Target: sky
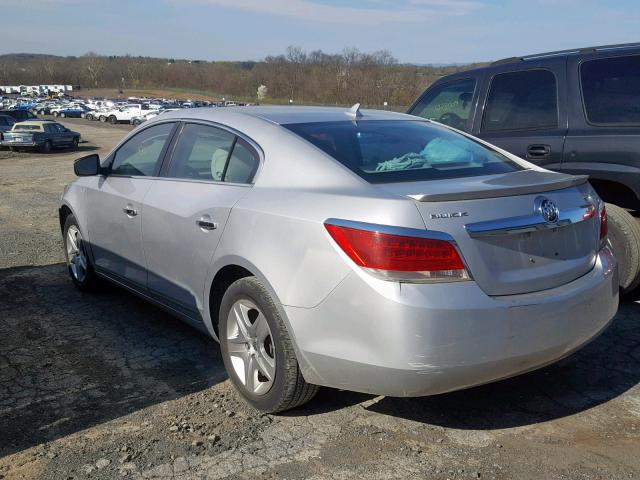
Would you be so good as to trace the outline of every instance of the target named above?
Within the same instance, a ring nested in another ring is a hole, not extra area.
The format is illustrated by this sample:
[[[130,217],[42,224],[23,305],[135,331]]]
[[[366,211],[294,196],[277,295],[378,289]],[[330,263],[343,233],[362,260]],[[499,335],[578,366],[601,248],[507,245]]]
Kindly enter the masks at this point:
[[[266,56],[284,53],[288,45],[299,46],[308,51],[320,49],[327,53],[339,53],[346,47],[354,47],[365,52],[388,50],[402,63],[431,64],[468,63],[569,48],[640,41],[640,0],[603,1],[585,0],[249,0],[0,0],[0,53],[44,53],[60,55],[81,55],[90,51],[105,55],[128,54],[172,58],[211,60],[260,60]]]

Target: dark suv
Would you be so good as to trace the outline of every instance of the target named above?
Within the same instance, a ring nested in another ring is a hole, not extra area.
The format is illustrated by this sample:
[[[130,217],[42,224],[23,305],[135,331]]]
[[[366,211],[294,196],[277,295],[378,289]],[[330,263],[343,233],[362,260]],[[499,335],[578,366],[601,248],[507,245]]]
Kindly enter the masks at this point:
[[[443,77],[430,86],[409,109],[408,113],[437,121],[472,134],[542,167],[567,173],[589,175],[591,184],[608,205],[609,235],[620,264],[620,281],[623,292],[628,293],[640,283],[640,224],[627,210],[640,210],[640,44],[627,44],[562,51],[500,60],[488,66]]]
[[[32,120],[36,120],[39,118],[29,110],[7,109],[9,110],[0,110],[0,115],[5,115],[13,117],[17,122]]]

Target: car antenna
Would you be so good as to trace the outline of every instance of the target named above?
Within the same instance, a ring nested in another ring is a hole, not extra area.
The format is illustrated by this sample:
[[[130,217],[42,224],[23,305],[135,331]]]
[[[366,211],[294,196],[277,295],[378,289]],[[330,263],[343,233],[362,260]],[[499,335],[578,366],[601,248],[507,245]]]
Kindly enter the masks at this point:
[[[346,115],[352,118],[353,121],[356,121],[357,119],[362,117],[363,115],[360,110],[360,103],[355,103],[346,113]]]

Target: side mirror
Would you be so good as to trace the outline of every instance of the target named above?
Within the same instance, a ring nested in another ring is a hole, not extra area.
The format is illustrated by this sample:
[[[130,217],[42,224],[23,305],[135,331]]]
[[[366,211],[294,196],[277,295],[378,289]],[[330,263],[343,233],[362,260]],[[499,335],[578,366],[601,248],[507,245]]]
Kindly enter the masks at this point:
[[[91,154],[77,159],[74,163],[74,173],[78,176],[92,176],[100,174],[100,158],[98,154]]]

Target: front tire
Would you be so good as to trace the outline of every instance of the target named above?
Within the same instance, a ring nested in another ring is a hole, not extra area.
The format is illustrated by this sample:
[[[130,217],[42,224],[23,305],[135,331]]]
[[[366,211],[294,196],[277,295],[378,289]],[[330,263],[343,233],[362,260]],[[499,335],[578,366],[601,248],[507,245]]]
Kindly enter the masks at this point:
[[[246,277],[236,281],[228,288],[223,297],[219,314],[219,333],[222,356],[227,371],[235,387],[250,405],[263,412],[274,413],[294,408],[311,400],[318,390],[318,386],[309,384],[304,380],[297,361],[291,339],[274,301],[262,283],[254,277]]]
[[[99,118],[99,120],[100,122],[105,123],[107,119],[107,117],[103,115],[102,114]]]
[[[118,122],[117,117],[113,115],[109,117],[109,123],[113,125],[117,124]]]
[[[82,291],[90,291],[95,287],[98,280],[89,259],[86,247],[78,223],[73,214],[69,214],[66,218],[63,230],[65,251],[68,271],[72,281],[77,288]]]
[[[637,288],[640,283],[640,225],[637,219],[624,209],[613,204],[607,203],[606,206],[608,223],[609,239],[612,245],[614,253],[618,259],[619,267],[620,288],[623,295],[629,295]]]
[[[44,154],[50,153],[52,149],[52,145],[51,141],[48,140],[44,142],[44,143],[40,148],[41,153],[46,153]]]

